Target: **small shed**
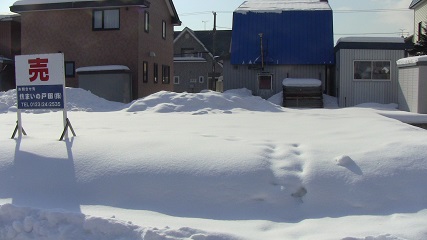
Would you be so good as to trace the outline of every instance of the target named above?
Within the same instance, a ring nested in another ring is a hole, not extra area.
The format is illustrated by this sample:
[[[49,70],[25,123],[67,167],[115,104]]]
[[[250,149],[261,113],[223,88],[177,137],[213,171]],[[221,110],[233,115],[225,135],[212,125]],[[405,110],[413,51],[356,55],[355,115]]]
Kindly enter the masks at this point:
[[[415,57],[404,58],[399,60],[398,59],[397,63],[399,70],[399,92],[398,101],[399,109],[402,110],[417,113],[427,114],[427,56],[419,56]]]
[[[322,82],[317,79],[303,79],[291,78],[287,78],[282,81],[283,89],[283,107],[309,108],[323,108],[323,99]]]
[[[78,75],[79,87],[83,89],[91,91],[94,94],[110,101],[129,103],[132,99],[132,77],[130,69],[126,66],[118,65],[109,65],[105,66],[98,66],[82,67],[75,70]]]
[[[337,96],[339,107],[348,107],[357,105],[363,103],[372,102],[384,104],[393,103],[397,103],[398,99],[398,73],[396,61],[405,57],[405,49],[409,49],[403,38],[395,37],[345,37],[338,40],[335,49],[336,60],[335,73],[335,80],[332,89],[332,95]]]

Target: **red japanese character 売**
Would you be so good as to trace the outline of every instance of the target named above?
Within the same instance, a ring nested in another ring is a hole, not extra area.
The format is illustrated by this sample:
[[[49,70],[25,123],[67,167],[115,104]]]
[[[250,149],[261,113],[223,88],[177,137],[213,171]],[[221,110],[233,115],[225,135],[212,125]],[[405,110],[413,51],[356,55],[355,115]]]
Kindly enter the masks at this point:
[[[42,81],[48,81],[49,79],[49,70],[47,65],[48,63],[48,59],[45,59],[38,58],[34,59],[29,59],[28,62],[30,65],[30,67],[29,72],[30,76],[29,80],[32,82],[36,80],[36,79],[40,79]]]

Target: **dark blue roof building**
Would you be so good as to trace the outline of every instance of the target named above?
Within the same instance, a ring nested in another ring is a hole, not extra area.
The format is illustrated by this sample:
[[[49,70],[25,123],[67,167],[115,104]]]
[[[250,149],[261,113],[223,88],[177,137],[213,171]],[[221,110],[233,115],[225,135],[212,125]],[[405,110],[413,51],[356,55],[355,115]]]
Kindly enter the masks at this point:
[[[333,12],[327,1],[313,0],[251,0],[243,3],[233,14],[233,25],[231,55],[231,64],[256,64],[263,63],[267,65],[295,65],[299,64],[308,65],[318,64],[327,65],[334,64]]]
[[[321,81],[321,90],[325,92],[333,86],[328,84],[332,78],[331,70],[335,62],[334,57],[333,12],[327,0],[246,0],[233,12],[233,22],[232,39],[229,59],[224,61],[223,73],[224,77],[223,81],[224,89],[247,88],[254,94],[262,97],[268,98],[282,91],[284,78],[299,79],[317,79]]]

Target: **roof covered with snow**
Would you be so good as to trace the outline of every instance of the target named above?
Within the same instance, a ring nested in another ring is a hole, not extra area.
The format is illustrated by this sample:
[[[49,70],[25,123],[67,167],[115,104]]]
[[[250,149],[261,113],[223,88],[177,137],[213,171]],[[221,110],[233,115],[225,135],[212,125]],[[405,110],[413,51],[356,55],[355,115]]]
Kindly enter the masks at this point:
[[[427,65],[427,55],[422,55],[424,56],[417,56],[400,59],[397,61],[397,65],[401,67],[405,66],[422,65]]]
[[[10,20],[14,17],[18,17],[19,15],[20,14],[9,12],[0,12],[0,21]]]
[[[254,12],[277,12],[279,13],[283,11],[294,11],[317,10],[332,10],[327,1],[311,0],[250,0],[246,1],[237,8],[235,12],[239,13]]]
[[[350,37],[343,37],[339,39],[338,39],[337,43],[344,42],[358,42],[383,43],[404,43],[404,38],[396,37],[363,37],[354,36]]]
[[[147,0],[128,0],[124,1],[120,0],[18,0],[10,7],[11,11],[16,12],[36,11],[43,10],[76,9],[83,8],[104,7],[131,6],[150,7],[150,2]],[[175,26],[179,26],[181,23],[175,7],[172,0],[165,0],[168,10],[172,17],[172,22]]]
[[[120,65],[106,65],[102,66],[90,66],[77,68],[76,71],[78,73],[89,72],[93,72],[110,71],[127,71],[131,70],[126,66]]]
[[[369,37],[351,36],[349,37],[345,37],[338,39],[335,49],[337,50],[342,49],[369,49],[390,50],[403,50],[412,48],[409,43],[405,43],[405,39],[398,37]]]
[[[134,6],[149,7],[150,3],[146,0],[128,0],[126,1],[114,0],[56,0],[18,0],[10,7],[11,11],[19,13],[29,11],[51,10],[72,9],[88,8],[99,7],[106,7],[129,6]]]

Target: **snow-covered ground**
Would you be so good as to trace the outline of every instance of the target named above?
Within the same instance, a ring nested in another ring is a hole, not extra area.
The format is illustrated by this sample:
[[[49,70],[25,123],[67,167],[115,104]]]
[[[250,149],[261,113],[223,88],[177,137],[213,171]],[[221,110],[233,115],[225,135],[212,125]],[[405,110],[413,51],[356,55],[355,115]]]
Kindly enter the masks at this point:
[[[128,104],[114,103],[103,100],[81,89],[66,89],[68,116],[78,136],[62,141],[58,141],[62,131],[62,112],[30,111],[22,114],[22,124],[28,135],[21,138],[10,139],[16,123],[15,90],[0,93],[0,239],[8,239],[167,240],[224,240],[343,239],[348,240],[371,239],[376,240],[427,239],[427,131],[403,123],[399,120],[423,121],[426,115],[410,114],[396,110],[394,105],[369,104],[352,108],[338,109],[333,98],[325,96],[326,109],[293,109],[283,108],[271,102],[280,103],[280,94],[267,101],[251,95],[248,90],[242,89],[224,93],[206,92],[197,94],[160,92]]]

